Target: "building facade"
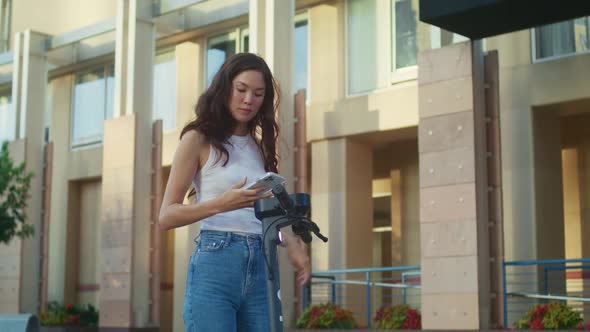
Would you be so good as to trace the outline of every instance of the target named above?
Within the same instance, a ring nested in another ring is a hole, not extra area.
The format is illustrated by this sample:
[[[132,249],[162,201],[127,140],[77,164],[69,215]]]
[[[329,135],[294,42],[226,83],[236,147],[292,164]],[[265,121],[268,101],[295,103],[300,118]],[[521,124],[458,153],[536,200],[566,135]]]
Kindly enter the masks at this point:
[[[264,55],[282,88],[281,110],[282,146],[281,173],[292,180],[288,188],[305,188],[312,196],[312,218],[331,241],[313,243],[311,252],[313,271],[405,265],[423,265],[429,257],[429,240],[451,248],[468,230],[466,225],[447,223],[437,231],[425,217],[422,191],[432,168],[425,167],[422,131],[426,126],[421,112],[424,89],[419,80],[419,55],[469,44],[466,38],[419,21],[419,0],[205,0],[116,0],[2,1],[0,24],[0,140],[9,142],[14,160],[24,160],[35,174],[27,215],[37,231],[33,238],[0,247],[0,313],[39,312],[48,301],[96,305],[100,311],[101,326],[140,327],[160,326],[163,331],[182,331],[182,305],[187,266],[199,228],[197,224],[162,233],[157,228],[157,211],[181,129],[193,117],[196,100],[226,57],[242,51]],[[498,51],[499,101],[501,143],[503,248],[504,260],[571,258],[590,257],[590,210],[590,18],[583,18],[482,40],[482,51]],[[295,93],[305,89],[305,98],[298,98],[298,107],[305,107],[306,178],[296,170]],[[281,277],[285,296],[283,303],[287,321],[293,320],[297,304],[292,274],[286,268]],[[439,102],[447,105],[462,98],[453,90],[439,89]],[[459,321],[465,329],[482,326],[479,320]],[[460,309],[462,303],[451,303],[448,310]],[[468,292],[460,286],[453,291]]]

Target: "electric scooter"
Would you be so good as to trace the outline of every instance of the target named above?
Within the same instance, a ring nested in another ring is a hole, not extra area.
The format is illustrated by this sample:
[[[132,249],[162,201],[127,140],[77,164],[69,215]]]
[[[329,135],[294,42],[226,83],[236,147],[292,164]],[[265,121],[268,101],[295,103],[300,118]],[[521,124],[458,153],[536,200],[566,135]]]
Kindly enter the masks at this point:
[[[300,237],[306,243],[310,243],[312,239],[311,232],[324,242],[329,240],[320,233],[319,227],[311,220],[304,216],[309,212],[310,206],[310,196],[304,193],[288,194],[282,183],[273,183],[272,190],[274,197],[261,199],[255,202],[255,217],[262,221],[263,247],[267,276],[267,292],[269,306],[270,332],[283,332],[283,320],[281,308],[281,301],[278,264],[277,257],[277,245],[281,244],[282,239],[280,229],[291,225],[294,234]]]

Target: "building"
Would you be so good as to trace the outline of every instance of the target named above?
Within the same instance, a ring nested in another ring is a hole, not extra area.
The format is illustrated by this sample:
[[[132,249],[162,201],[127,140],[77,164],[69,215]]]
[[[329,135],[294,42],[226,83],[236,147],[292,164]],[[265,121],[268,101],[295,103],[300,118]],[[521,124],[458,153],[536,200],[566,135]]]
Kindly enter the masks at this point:
[[[312,247],[313,270],[400,265],[423,265],[430,257],[427,240],[439,241],[443,252],[473,225],[457,220],[436,225],[421,218],[421,191],[436,169],[426,167],[424,151],[418,141],[423,124],[420,113],[419,55],[440,49],[460,50],[466,38],[420,22],[418,0],[298,0],[290,3],[276,0],[160,0],[11,1],[3,0],[0,34],[0,140],[9,140],[14,159],[26,161],[35,174],[28,215],[38,231],[35,237],[0,249],[0,312],[38,312],[47,301],[95,304],[101,311],[101,325],[131,327],[160,326],[162,330],[182,330],[181,315],[186,267],[199,225],[159,234],[154,220],[181,128],[192,116],[196,99],[227,54],[249,51],[265,56],[283,88],[283,133],[287,151],[294,146],[294,92],[305,89],[306,138],[310,167],[305,185],[312,196],[312,217],[331,241]],[[483,50],[498,50],[499,102],[501,129],[503,249],[505,260],[590,257],[589,231],[590,213],[590,22],[587,16],[565,22],[484,39]],[[448,296],[440,302],[470,318],[457,321],[465,327],[480,326],[470,314],[469,301],[452,302]],[[474,262],[455,258],[477,244],[468,238],[457,254],[446,251],[455,264],[444,267],[458,271]],[[444,279],[435,281],[456,293],[471,292],[472,283],[459,284]],[[292,153],[283,159],[281,172],[292,179],[295,173]],[[439,89],[438,101],[447,105],[463,97]],[[288,320],[297,303],[286,300],[283,304]],[[282,287],[294,293],[287,272]]]

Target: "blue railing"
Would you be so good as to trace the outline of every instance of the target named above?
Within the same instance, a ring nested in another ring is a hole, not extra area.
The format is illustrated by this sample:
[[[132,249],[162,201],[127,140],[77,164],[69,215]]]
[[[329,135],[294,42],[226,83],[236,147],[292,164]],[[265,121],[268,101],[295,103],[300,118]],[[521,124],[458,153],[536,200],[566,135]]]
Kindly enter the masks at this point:
[[[531,260],[504,262],[502,267],[503,293],[504,326],[507,327],[519,317],[525,314],[532,304],[556,301],[565,301],[575,309],[583,313],[586,320],[590,317],[590,263],[590,258],[575,259]],[[570,276],[565,272],[577,269],[580,273]]]
[[[342,306],[353,311],[358,315],[364,313],[367,327],[371,326],[372,318],[377,308],[383,305],[400,304],[409,304],[416,308],[420,308],[420,266],[398,266],[392,267],[332,270],[312,273],[312,280],[310,284],[302,289],[302,309],[310,305],[329,302]]]

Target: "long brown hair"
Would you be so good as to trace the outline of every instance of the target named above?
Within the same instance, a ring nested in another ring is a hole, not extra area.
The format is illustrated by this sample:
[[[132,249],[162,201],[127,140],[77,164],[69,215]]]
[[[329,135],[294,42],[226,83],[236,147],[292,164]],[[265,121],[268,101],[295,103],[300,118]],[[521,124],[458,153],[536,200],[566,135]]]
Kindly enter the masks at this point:
[[[260,56],[250,53],[239,53],[228,58],[215,75],[210,86],[199,98],[195,109],[196,119],[190,122],[183,128],[180,137],[190,130],[195,130],[203,134],[212,147],[219,151],[217,162],[223,157],[225,166],[229,159],[229,153],[223,144],[231,144],[229,140],[238,124],[231,114],[228,105],[233,89],[232,83],[235,77],[246,70],[255,70],[262,74],[265,85],[264,99],[258,113],[247,125],[249,135],[254,137],[259,135],[261,139],[256,141],[262,154],[265,171],[277,172],[278,159],[276,149],[276,143],[279,133],[279,129],[276,119],[280,93],[277,85],[267,64]]]

